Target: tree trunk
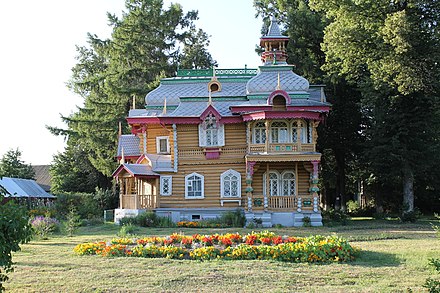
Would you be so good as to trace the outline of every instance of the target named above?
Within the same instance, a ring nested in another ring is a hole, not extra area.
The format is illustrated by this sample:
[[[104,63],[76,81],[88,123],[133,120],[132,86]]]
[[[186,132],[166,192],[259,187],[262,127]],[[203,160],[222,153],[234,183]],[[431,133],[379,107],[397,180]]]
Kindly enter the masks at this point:
[[[336,165],[336,197],[340,199],[335,201],[337,201],[337,204],[335,205],[335,209],[339,210],[339,208],[343,211],[347,210],[346,209],[345,185],[346,182],[345,177],[345,158],[343,154],[341,154],[335,153]]]
[[[408,163],[407,162],[404,166],[403,171],[403,211],[406,212],[413,212],[414,210],[414,176],[413,172]]]

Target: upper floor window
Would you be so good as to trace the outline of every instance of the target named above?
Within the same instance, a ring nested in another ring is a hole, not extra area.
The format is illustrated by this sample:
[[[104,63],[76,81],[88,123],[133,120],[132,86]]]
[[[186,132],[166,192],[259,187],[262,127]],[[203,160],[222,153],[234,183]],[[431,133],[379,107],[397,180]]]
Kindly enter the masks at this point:
[[[287,143],[288,141],[288,127],[286,122],[278,121],[274,121],[276,122],[272,122],[270,130],[271,130],[271,142],[274,143]]]
[[[241,177],[240,173],[234,170],[231,169],[221,174],[221,196],[224,197],[241,197]]]
[[[253,130],[253,136],[252,134],[253,139],[253,143],[258,144],[264,144],[266,141],[266,132],[265,123],[261,121],[255,124]]]
[[[215,116],[210,113],[203,122],[199,126],[199,146],[206,147],[224,146],[224,126],[218,123]]]
[[[185,198],[203,198],[204,196],[204,176],[197,173],[192,173],[186,176],[185,177]]]
[[[172,194],[172,176],[161,176],[160,179],[160,194],[166,196],[168,196]]]
[[[161,136],[156,138],[156,143],[157,153],[160,154],[168,154],[170,153],[169,138],[168,136]]]

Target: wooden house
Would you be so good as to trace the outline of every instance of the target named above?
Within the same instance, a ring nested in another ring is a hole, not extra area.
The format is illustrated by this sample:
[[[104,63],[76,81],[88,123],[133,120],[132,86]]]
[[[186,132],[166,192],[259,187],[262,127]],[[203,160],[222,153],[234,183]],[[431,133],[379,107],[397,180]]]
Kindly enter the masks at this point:
[[[144,210],[152,210],[161,216],[170,216],[174,221],[207,219],[220,216],[223,212],[239,208],[244,211],[248,220],[261,219],[265,227],[277,224],[288,226],[301,226],[305,216],[310,218],[312,226],[322,225],[319,203],[318,172],[321,154],[316,151],[317,127],[331,108],[325,97],[322,85],[310,85],[307,80],[293,72],[293,66],[287,64],[286,45],[289,39],[281,34],[277,22],[273,19],[267,34],[261,38],[261,45],[264,50],[261,56],[263,65],[256,69],[228,69],[178,70],[176,77],[162,79],[159,87],[147,94],[145,109],[131,109],[127,118],[132,134],[120,135],[117,155],[121,163],[113,175],[120,184],[120,206],[115,212],[115,220],[128,215],[135,215]]]

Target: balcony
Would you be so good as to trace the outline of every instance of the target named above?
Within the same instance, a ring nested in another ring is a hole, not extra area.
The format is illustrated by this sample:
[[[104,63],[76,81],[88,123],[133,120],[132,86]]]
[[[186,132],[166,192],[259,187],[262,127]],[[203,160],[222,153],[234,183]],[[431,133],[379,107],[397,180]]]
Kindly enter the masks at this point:
[[[249,153],[288,153],[309,152],[316,152],[316,145],[308,143],[269,143],[268,145],[264,144],[250,144]]]
[[[159,196],[147,194],[149,195],[126,194],[122,194],[120,199],[121,201],[121,208],[124,209],[154,209],[159,207],[158,197]]]
[[[314,198],[308,194],[298,195],[300,196],[288,195],[283,195],[269,196],[267,199],[267,210],[272,211],[286,211],[284,212],[294,211],[300,208],[304,211],[310,211],[314,209]],[[260,210],[264,209],[264,195],[260,194],[254,194],[252,200],[253,210]]]

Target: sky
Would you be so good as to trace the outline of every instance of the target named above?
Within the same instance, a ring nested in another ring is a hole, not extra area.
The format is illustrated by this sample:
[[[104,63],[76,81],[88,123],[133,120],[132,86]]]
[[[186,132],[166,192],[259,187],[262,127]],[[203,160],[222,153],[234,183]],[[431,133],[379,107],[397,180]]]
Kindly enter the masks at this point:
[[[63,137],[53,135],[46,129],[46,125],[66,128],[60,117],[69,115],[82,105],[82,99],[68,90],[66,83],[71,75],[71,68],[75,65],[76,45],[82,46],[87,45],[87,33],[95,34],[102,38],[110,37],[111,31],[107,21],[107,12],[120,15],[125,8],[123,0],[23,0],[19,1],[0,1],[0,157],[11,149],[19,149],[22,153],[21,159],[29,165],[51,164],[54,155],[64,150],[65,142]],[[165,0],[164,4],[167,8],[171,2],[180,3],[185,11],[192,10],[199,10],[199,19],[195,24],[211,36],[209,50],[214,59],[218,62],[220,68],[256,68],[260,65],[260,61],[254,50],[259,41],[262,22],[260,18],[255,18],[255,10],[252,5],[253,0],[224,0],[220,1],[206,0]]]

